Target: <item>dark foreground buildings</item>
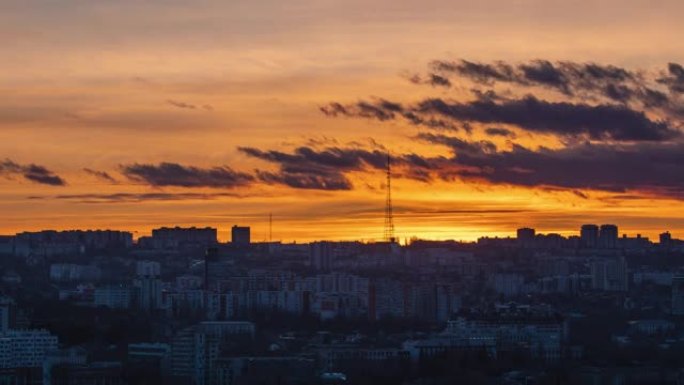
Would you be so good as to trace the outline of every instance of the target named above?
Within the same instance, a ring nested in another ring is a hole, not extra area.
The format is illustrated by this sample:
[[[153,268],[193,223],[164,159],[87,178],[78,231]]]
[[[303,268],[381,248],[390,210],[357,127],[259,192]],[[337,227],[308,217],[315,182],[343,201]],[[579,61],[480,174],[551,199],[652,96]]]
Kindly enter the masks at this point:
[[[684,375],[684,243],[665,232],[656,244],[644,237],[619,236],[617,225],[583,225],[576,235],[544,234],[527,227],[518,230],[515,238],[482,238],[475,243],[412,240],[409,244],[317,241],[309,244],[253,243],[248,227],[233,227],[231,243],[219,243],[216,228],[160,228],[134,242],[130,233],[115,231],[85,231],[24,233],[0,238],[0,289],[0,384],[449,384],[680,384]]]

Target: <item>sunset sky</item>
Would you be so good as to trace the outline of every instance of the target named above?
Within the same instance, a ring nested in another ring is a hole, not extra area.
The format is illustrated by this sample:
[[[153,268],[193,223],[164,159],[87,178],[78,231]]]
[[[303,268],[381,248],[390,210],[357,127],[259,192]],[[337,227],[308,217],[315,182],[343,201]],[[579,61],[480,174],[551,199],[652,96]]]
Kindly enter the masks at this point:
[[[622,233],[655,237],[665,229],[684,239],[684,38],[684,1],[429,0],[149,1],[132,0],[0,1],[0,234],[29,230],[86,228],[131,230],[139,237],[160,226],[214,226],[225,241],[233,224],[250,225],[255,242],[268,239],[268,213],[274,214],[273,238],[283,241],[325,239],[381,239],[383,232],[385,152],[394,158],[393,189],[397,237],[473,240],[482,235],[511,236],[517,227],[530,226],[541,232],[576,233],[582,223],[616,223]]]

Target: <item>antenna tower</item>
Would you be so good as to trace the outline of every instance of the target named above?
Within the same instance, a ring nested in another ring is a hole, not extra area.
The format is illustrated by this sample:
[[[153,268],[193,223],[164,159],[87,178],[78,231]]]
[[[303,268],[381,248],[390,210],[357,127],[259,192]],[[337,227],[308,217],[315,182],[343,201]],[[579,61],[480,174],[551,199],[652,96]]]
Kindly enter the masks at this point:
[[[395,242],[395,231],[393,215],[393,211],[391,193],[391,157],[388,151],[387,156],[386,183],[386,203],[385,207],[384,230],[384,240],[388,242]]]

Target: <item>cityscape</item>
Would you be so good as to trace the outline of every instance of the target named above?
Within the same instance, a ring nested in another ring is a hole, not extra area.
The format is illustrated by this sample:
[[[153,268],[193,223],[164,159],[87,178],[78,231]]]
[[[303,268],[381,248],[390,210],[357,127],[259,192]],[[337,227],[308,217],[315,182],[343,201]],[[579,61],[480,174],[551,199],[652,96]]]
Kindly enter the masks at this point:
[[[537,233],[531,228],[518,228],[516,237],[482,237],[475,242],[412,240],[402,245],[391,239],[376,242],[322,241],[307,243],[252,242],[249,226],[232,226],[230,242],[218,242],[216,228],[161,227],[136,240],[126,231],[88,230],[23,232],[0,238],[2,259],[0,313],[0,380],[13,384],[357,384],[490,383],[523,384],[639,383],[680,384],[684,373],[684,242],[664,231],[656,241],[640,236],[620,235],[615,224],[585,224],[572,237]]]
[[[684,38],[684,0],[0,0],[0,385],[684,385]]]

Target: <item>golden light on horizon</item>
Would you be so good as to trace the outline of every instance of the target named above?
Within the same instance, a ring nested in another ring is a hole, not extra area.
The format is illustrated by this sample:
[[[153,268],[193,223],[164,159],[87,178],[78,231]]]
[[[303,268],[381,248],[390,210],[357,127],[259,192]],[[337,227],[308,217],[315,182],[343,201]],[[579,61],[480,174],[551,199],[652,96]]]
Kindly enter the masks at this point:
[[[581,223],[617,223],[623,232],[654,237],[663,230],[684,234],[682,182],[671,161],[656,164],[655,155],[682,144],[678,137],[627,137],[642,128],[616,129],[641,122],[657,136],[664,125],[681,133],[677,109],[683,98],[658,79],[668,76],[668,63],[684,62],[684,42],[676,37],[683,28],[676,16],[684,10],[681,2],[665,1],[658,8],[645,1],[635,1],[632,7],[620,7],[617,0],[600,2],[587,9],[567,3],[535,0],[467,2],[459,1],[398,2],[381,0],[372,10],[363,2],[264,1],[251,6],[208,0],[196,7],[178,2],[162,8],[127,0],[114,5],[102,1],[41,7],[17,1],[0,6],[1,91],[8,97],[0,108],[0,163],[0,234],[47,228],[114,228],[145,234],[157,226],[176,225],[217,226],[224,241],[231,224],[252,225],[257,239],[264,238],[267,214],[273,211],[279,240],[347,239],[378,239],[382,234],[384,194],[382,173],[366,160],[352,167],[347,163],[360,151],[387,151],[430,166],[403,166],[395,180],[394,198],[397,234],[401,238],[458,239],[472,241],[483,235],[508,236],[518,227],[531,226],[542,232],[575,233]],[[535,60],[547,61],[558,72],[570,64],[593,64],[635,73],[652,83],[622,82],[636,95],[648,86],[666,96],[668,102],[656,107],[641,100],[618,101],[575,79],[564,79],[566,90],[551,83],[574,72],[536,77],[534,71],[548,69]],[[428,84],[435,59],[458,63],[461,59],[494,66],[501,62],[529,77],[520,82],[500,75],[490,79],[451,71],[450,85]],[[570,109],[579,116],[597,107],[630,110],[630,116],[596,124],[584,115],[563,125],[553,120],[555,112],[534,110],[501,118],[502,110],[536,102],[546,109]],[[596,146],[616,151],[616,158],[628,153],[653,167],[641,171],[644,182],[586,165],[586,159],[600,156]],[[359,111],[327,117],[320,109],[332,102],[345,106],[392,102],[407,110]],[[449,104],[462,115],[448,117],[444,109],[425,110],[430,99]],[[180,182],[154,168],[164,164],[179,166],[184,176]],[[494,116],[481,116],[477,100],[503,109]],[[315,153],[301,165],[290,160],[302,147]],[[323,164],[330,149],[340,152],[339,168]],[[465,146],[482,146],[471,159],[456,159]],[[549,155],[548,171],[525,157]],[[573,172],[564,161],[574,156],[581,171]],[[440,118],[453,123],[452,128],[435,127]],[[246,153],[244,147],[265,152],[259,157]],[[534,115],[548,114],[541,121],[528,121]],[[31,175],[30,165],[46,169]],[[441,136],[430,141],[418,135]],[[633,28],[636,19],[644,26]]]

